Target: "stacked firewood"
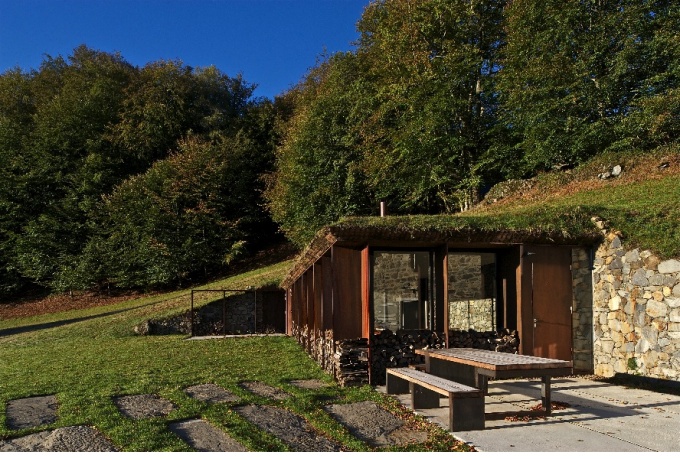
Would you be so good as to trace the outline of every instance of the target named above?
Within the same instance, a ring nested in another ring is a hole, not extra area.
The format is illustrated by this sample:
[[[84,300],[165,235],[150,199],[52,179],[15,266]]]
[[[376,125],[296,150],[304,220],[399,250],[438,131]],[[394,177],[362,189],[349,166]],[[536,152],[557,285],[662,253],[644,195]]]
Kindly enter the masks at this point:
[[[332,375],[335,375],[336,362],[334,358],[335,354],[335,343],[333,339],[333,330],[326,330],[323,334],[323,351],[324,355],[323,366],[324,371]]]
[[[385,373],[387,368],[398,367],[405,367],[412,364],[420,364],[424,362],[423,357],[415,353],[416,349],[445,348],[445,337],[430,330],[406,331],[401,329],[395,333],[389,330],[384,330],[374,336],[371,351],[372,377],[372,384],[381,385],[385,384]],[[473,330],[465,331],[449,331],[449,344],[451,348],[473,348],[491,350],[501,352],[517,353],[519,342],[517,331],[506,330],[501,331],[479,332]]]
[[[335,347],[336,351],[334,356],[336,364],[335,377],[338,382],[341,386],[352,386],[368,384],[368,339],[361,338],[352,340],[340,340],[335,342]]]
[[[518,332],[507,329],[496,331],[490,331],[480,332],[472,330],[464,331],[449,331],[449,346],[452,348],[470,348],[483,349],[501,352],[518,353],[519,341]]]
[[[419,330],[415,331],[399,330],[395,333],[389,330],[383,330],[378,334],[374,335],[371,353],[372,363],[372,382],[379,385],[384,384],[386,368],[405,367],[411,364],[418,364],[423,362],[423,358],[415,353],[415,349],[432,348],[443,348],[445,345],[444,337],[440,336],[435,332],[428,330]]]

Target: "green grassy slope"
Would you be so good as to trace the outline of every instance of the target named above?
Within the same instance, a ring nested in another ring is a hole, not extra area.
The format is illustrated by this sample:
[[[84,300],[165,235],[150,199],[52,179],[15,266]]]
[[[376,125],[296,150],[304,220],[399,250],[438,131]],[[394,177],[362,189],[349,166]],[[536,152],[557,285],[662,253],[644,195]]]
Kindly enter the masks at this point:
[[[422,420],[403,410],[391,400],[367,387],[341,389],[311,360],[294,339],[287,337],[251,337],[209,340],[187,340],[181,335],[159,336],[135,336],[132,331],[134,325],[147,318],[169,315],[189,308],[188,290],[90,309],[0,322],[0,439],[11,438],[60,426],[83,425],[95,426],[120,448],[127,451],[182,451],[191,449],[167,429],[167,423],[189,418],[201,417],[220,427],[253,451],[283,451],[288,448],[278,440],[248,423],[233,410],[234,404],[206,404],[189,398],[182,389],[195,384],[217,383],[240,397],[240,403],[273,404],[284,407],[304,417],[318,430],[353,451],[371,451],[370,447],[352,436],[322,409],[323,404],[373,400],[394,411],[408,423],[426,428],[429,432],[428,442],[406,446],[400,450],[469,450],[439,428],[423,424]],[[7,428],[5,406],[11,399],[56,393],[59,404],[59,419],[55,424],[40,428],[12,431]],[[112,400],[115,395],[154,393],[172,401],[178,407],[167,417],[135,421],[121,415]],[[289,266],[289,261],[277,264],[200,287],[238,289],[250,286],[259,287],[278,283]],[[294,395],[286,401],[268,401],[240,389],[238,382],[255,380],[279,387]],[[323,379],[329,385],[323,390],[302,390],[289,384],[290,379]]]
[[[538,221],[559,222],[566,216],[577,213],[583,217],[598,216],[606,221],[610,229],[621,232],[626,246],[651,250],[662,258],[680,257],[680,154],[677,149],[665,149],[659,151],[620,157],[602,156],[575,170],[541,175],[531,181],[524,183],[494,202],[488,201],[463,215],[483,219],[501,219],[511,226],[522,225],[531,226],[530,215]],[[599,179],[596,175],[618,164],[624,167],[620,177],[605,180]],[[580,225],[586,226],[591,224],[582,219]],[[494,189],[488,194],[494,197]],[[524,224],[516,222],[524,220]]]

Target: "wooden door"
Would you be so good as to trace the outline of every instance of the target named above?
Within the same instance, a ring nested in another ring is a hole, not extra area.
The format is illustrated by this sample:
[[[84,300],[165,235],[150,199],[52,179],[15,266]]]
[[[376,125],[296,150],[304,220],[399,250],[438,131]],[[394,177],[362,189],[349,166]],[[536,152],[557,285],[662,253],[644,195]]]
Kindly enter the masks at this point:
[[[571,318],[572,296],[571,260],[571,248],[540,246],[526,248],[525,256],[531,268],[531,309],[532,317],[533,355],[548,358],[567,360],[572,361],[572,323]]]

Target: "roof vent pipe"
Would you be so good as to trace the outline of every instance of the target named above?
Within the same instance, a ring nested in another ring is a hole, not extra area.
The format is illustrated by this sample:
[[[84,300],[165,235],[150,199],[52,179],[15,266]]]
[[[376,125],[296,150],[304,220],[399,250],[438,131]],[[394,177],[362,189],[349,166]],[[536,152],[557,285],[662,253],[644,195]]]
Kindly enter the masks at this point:
[[[384,201],[381,201],[380,204],[380,217],[384,217],[386,214],[386,205]]]

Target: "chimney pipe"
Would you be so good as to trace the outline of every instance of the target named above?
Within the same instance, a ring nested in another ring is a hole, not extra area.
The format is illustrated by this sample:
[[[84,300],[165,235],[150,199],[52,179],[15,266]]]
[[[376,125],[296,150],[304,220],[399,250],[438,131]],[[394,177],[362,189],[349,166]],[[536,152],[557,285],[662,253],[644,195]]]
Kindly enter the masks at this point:
[[[381,201],[380,204],[380,216],[383,217],[386,215],[386,205],[384,201]]]

